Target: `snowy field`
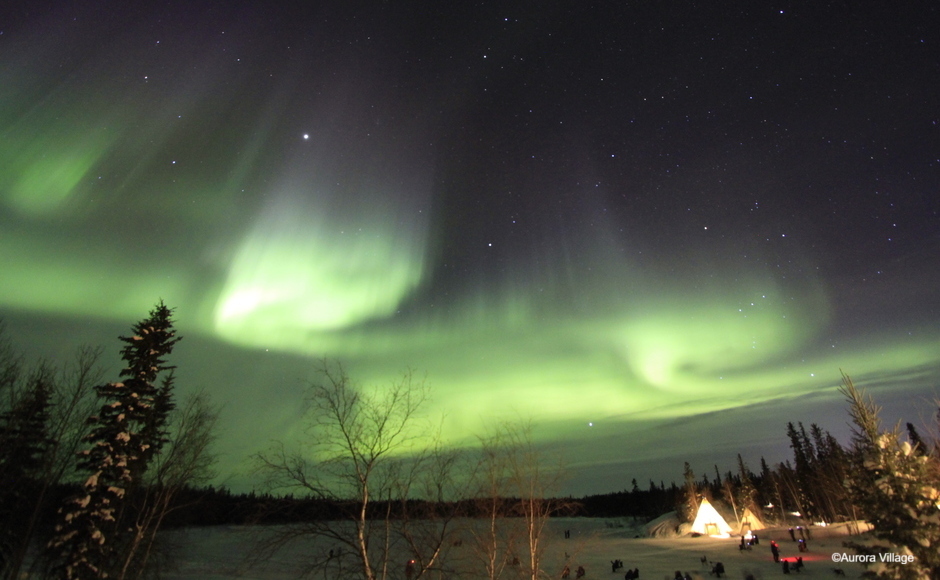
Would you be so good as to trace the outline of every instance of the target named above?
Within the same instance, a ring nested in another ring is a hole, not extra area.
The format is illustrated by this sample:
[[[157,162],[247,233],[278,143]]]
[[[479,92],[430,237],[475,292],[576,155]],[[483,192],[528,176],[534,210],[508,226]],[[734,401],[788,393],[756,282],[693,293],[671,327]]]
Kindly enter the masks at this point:
[[[859,578],[864,569],[861,565],[847,562],[833,563],[832,554],[853,553],[842,547],[846,528],[813,528],[807,552],[800,554],[785,529],[760,531],[760,544],[749,551],[739,551],[739,538],[726,539],[705,537],[645,538],[643,528],[618,519],[561,518],[550,521],[543,537],[545,544],[544,567],[550,578],[560,578],[567,556],[573,580],[578,566],[583,566],[586,572],[584,580],[621,580],[625,570],[611,572],[611,560],[622,560],[626,569],[638,568],[642,580],[672,579],[676,571],[687,572],[694,578],[710,578],[711,565],[700,562],[704,555],[709,562],[723,562],[727,578],[742,579],[749,573],[764,579],[783,577],[781,565],[773,563],[769,540],[776,539],[780,547],[781,557],[793,560],[799,555],[803,556],[806,569],[792,577],[842,579],[833,569],[841,569],[847,578]],[[179,546],[176,569],[165,576],[171,580],[210,580],[234,578],[265,580],[296,579],[305,558],[331,549],[325,541],[300,543],[258,566],[249,566],[245,558],[265,532],[264,528],[240,527],[209,527],[167,532],[167,538]],[[474,555],[469,542],[451,548],[448,562],[451,569],[468,569]],[[336,577],[335,570],[319,568],[307,577],[326,580]],[[432,574],[428,580],[451,577],[474,578],[480,574],[452,572],[448,574]],[[405,578],[404,567],[407,558],[402,556],[400,570],[393,571],[393,578]],[[508,568],[505,578],[514,579],[513,570]],[[570,539],[565,538],[565,530],[570,530]]]

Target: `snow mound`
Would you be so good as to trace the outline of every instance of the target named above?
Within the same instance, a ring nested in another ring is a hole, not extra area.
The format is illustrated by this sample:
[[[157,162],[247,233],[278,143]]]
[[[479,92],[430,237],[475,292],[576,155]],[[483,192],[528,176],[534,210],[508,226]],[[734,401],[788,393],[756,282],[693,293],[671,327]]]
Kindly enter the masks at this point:
[[[679,536],[681,531],[680,521],[676,512],[672,511],[662,515],[651,521],[645,526],[648,537],[662,538],[673,538]]]

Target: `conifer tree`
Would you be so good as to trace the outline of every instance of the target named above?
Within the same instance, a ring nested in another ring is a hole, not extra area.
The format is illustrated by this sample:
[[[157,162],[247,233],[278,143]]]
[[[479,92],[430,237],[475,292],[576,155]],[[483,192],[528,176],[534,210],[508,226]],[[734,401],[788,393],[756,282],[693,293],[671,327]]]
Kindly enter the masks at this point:
[[[871,399],[858,391],[848,376],[843,374],[843,392],[850,406],[850,414],[854,425],[851,470],[847,483],[855,502],[874,528],[872,532],[877,541],[875,545],[847,544],[863,554],[879,555],[876,562],[869,567],[869,574],[879,578],[928,580],[940,577],[940,552],[936,549],[940,542],[940,458],[933,452],[918,453],[918,445],[903,440],[898,428],[888,431],[882,431],[879,415],[880,410]]]
[[[131,336],[119,337],[125,344],[121,355],[127,366],[119,373],[123,380],[96,387],[97,395],[103,402],[98,415],[88,419],[92,430],[85,438],[91,448],[79,452],[79,468],[89,473],[81,492],[60,510],[61,519],[50,547],[57,558],[57,576],[67,580],[109,578],[116,576],[113,572],[127,560],[126,547],[121,545],[122,520],[133,517],[123,512],[129,497],[140,483],[150,461],[159,452],[166,440],[167,415],[173,406],[170,391],[173,380],[165,380],[163,389],[156,385],[159,375],[173,371],[165,360],[177,342],[170,309],[160,302],[147,318],[135,325]]]
[[[681,502],[677,507],[677,511],[681,521],[688,522],[693,522],[697,513],[699,502],[698,500],[699,492],[694,473],[689,463],[685,461],[684,466],[684,478],[685,484]]]
[[[740,484],[738,490],[738,503],[743,514],[744,510],[749,509],[756,512],[760,511],[756,504],[757,492],[752,479],[753,474],[751,473],[740,454],[737,457]]]
[[[928,452],[928,448],[920,436],[916,428],[912,423],[908,422],[906,426],[909,441],[919,455],[923,455]]]
[[[48,435],[48,429],[51,389],[46,373],[41,370],[32,379],[28,388],[14,403],[11,409],[0,416],[0,574],[5,575],[10,567],[15,565],[22,538],[27,535],[34,505],[33,491],[37,486],[52,442]]]
[[[787,435],[790,440],[790,444],[794,454],[793,488],[794,500],[799,506],[799,512],[806,518],[816,517],[816,508],[813,496],[814,487],[813,483],[816,461],[815,452],[803,425],[800,421],[798,431],[790,421],[787,425]]]
[[[45,545],[50,532],[43,524],[49,516],[54,493],[65,475],[74,471],[75,453],[79,446],[85,420],[92,410],[90,393],[96,381],[97,350],[86,347],[78,349],[74,363],[59,369],[43,361],[27,373],[22,357],[15,353],[0,324],[0,409],[0,559],[0,580],[11,580],[23,577],[30,547],[36,544]]]

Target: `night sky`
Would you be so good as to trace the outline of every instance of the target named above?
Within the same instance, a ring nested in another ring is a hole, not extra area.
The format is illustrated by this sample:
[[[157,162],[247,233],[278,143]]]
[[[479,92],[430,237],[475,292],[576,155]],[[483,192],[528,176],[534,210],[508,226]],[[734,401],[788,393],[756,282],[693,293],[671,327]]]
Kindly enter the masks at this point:
[[[534,420],[537,440],[566,457],[572,493],[606,492],[680,477],[684,460],[701,472],[731,469],[739,451],[755,470],[762,454],[772,463],[787,458],[786,421],[818,422],[846,442],[846,413],[837,389],[843,369],[883,405],[887,419],[927,423],[940,375],[940,12],[934,2],[358,2],[258,3],[246,2],[40,2],[5,2],[0,11],[0,308],[8,336],[30,356],[64,360],[79,343],[102,344],[113,380],[120,367],[117,338],[161,299],[174,309],[183,340],[174,354],[181,395],[203,389],[222,405],[220,482],[247,488],[247,455],[298,433],[305,386],[319,357],[339,358],[364,386],[381,388],[409,367],[428,380],[447,441],[465,446],[497,420]]]

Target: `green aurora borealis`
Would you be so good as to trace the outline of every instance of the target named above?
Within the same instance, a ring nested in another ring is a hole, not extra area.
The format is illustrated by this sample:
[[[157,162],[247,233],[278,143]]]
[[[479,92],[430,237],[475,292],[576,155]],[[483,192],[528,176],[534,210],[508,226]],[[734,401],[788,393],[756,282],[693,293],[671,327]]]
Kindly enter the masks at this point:
[[[496,419],[533,418],[540,440],[567,456],[577,493],[625,488],[631,477],[677,479],[683,458],[727,466],[734,458],[782,460],[785,421],[809,421],[843,434],[845,419],[837,391],[842,368],[884,403],[888,417],[917,421],[940,376],[938,313],[940,142],[937,132],[936,42],[912,11],[878,32],[880,61],[849,27],[802,33],[803,25],[839,15],[744,8],[723,25],[716,14],[676,14],[666,8],[587,12],[562,2],[535,16],[521,6],[427,14],[415,5],[374,8],[356,2],[295,11],[242,4],[228,11],[209,3],[155,7],[101,3],[32,11],[15,6],[0,39],[0,311],[13,341],[30,354],[61,359],[77,343],[100,343],[116,365],[116,338],[160,298],[174,308],[183,340],[175,358],[183,391],[203,389],[224,405],[221,479],[242,485],[247,454],[295,432],[312,358],[339,358],[363,385],[380,386],[409,367],[428,377],[447,440],[465,445]],[[840,46],[837,62],[816,59],[827,42]],[[875,23],[881,15],[859,11],[858,18]]]

